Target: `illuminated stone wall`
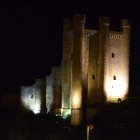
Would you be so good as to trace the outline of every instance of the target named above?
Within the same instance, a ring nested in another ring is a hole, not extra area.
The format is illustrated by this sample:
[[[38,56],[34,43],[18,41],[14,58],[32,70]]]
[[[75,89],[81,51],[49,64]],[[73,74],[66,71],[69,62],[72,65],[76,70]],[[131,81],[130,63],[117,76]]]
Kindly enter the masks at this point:
[[[83,38],[82,42],[83,40],[81,50],[81,56],[82,70],[82,100],[85,99],[87,99],[87,95],[88,89],[87,91],[88,77],[88,70],[89,62],[88,64],[89,60],[88,62],[89,58],[89,37],[90,33],[87,31],[88,32],[84,32],[83,34]],[[82,101],[82,105],[84,106],[87,104],[83,102]]]
[[[62,110],[62,115],[67,116],[69,114],[71,114],[71,85],[72,79],[71,81],[72,77],[71,78],[72,74],[72,60],[73,38],[73,33],[71,25],[71,21],[69,19],[65,19],[63,25],[63,51],[62,68],[62,108],[61,112]]]
[[[121,84],[124,87],[124,85],[125,84],[121,83],[122,77],[123,75],[121,74],[123,70],[121,61],[120,61],[122,57],[121,52],[122,45],[121,43],[122,33],[115,34],[117,33],[114,32],[110,32],[106,41],[106,57],[105,74],[105,86],[105,90],[108,102],[116,98],[121,98],[122,94],[119,90],[123,90],[121,88]]]
[[[74,124],[79,124],[82,120],[82,102],[82,51],[83,39],[83,35],[85,23],[85,17],[80,15],[76,15],[74,18],[74,37],[73,42],[74,40],[73,49],[73,55],[72,60],[73,58],[72,69],[72,84],[71,101],[72,112],[71,117],[71,123]],[[76,117],[75,115],[76,113]]]
[[[92,31],[95,34],[92,34],[89,38],[89,60],[88,64],[89,62],[88,69],[88,106],[92,106],[93,104],[98,102],[97,97],[98,97],[97,94],[97,77],[98,79],[97,72],[97,68],[98,52],[98,45],[99,47],[98,38],[98,33],[99,32],[95,31],[94,32]]]
[[[41,94],[40,90],[41,92],[40,87],[41,82],[40,80],[36,80],[35,84],[31,86],[23,87],[25,86],[21,87],[21,103],[23,107],[27,110],[33,111],[35,114],[40,112],[41,110]]]
[[[104,70],[105,62],[105,47],[106,37],[109,31],[109,27],[110,19],[107,17],[103,17],[99,18],[99,40],[98,55],[97,66],[98,64],[97,69],[97,94],[98,102],[100,102],[101,103],[106,101],[106,96],[104,92],[104,79],[105,77],[104,72],[105,68]]]
[[[46,79],[46,104],[47,112],[50,112],[53,104],[53,93],[52,80],[52,74],[51,74],[47,76]]]

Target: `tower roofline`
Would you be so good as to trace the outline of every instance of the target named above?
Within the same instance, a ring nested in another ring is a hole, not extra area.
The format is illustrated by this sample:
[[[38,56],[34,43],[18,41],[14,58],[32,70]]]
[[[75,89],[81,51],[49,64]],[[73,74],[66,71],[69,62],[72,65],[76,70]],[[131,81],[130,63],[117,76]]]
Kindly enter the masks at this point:
[[[99,17],[99,24],[110,25],[110,18],[108,17]]]
[[[83,22],[87,21],[86,20],[86,16],[81,14],[78,14],[74,15],[74,21]]]
[[[130,28],[131,27],[130,20],[126,19],[122,19],[122,27],[126,27]]]

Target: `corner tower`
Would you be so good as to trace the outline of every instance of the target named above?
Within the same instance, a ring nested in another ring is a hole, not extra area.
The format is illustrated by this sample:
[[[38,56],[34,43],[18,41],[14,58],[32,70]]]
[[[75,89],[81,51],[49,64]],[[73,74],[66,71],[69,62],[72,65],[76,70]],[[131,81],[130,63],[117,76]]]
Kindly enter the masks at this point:
[[[113,31],[109,31],[107,35],[106,33],[105,44],[105,54],[104,73],[104,88],[106,96],[108,102],[117,102],[119,98],[120,99],[124,100],[127,94],[128,94],[129,80],[129,47],[130,25],[128,21],[129,20],[122,20],[122,31],[120,32]]]

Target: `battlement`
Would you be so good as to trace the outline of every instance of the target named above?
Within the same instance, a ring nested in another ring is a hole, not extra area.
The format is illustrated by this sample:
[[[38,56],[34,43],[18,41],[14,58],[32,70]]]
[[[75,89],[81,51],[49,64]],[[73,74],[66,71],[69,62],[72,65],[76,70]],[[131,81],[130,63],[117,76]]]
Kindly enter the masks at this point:
[[[118,32],[110,31],[108,35],[109,38],[115,38],[120,39],[122,36],[122,32]]]
[[[64,31],[65,30],[77,30],[81,31],[79,30],[84,29],[84,33],[86,36],[90,36],[96,34],[94,33],[98,31],[94,30],[88,29],[85,29],[85,22],[89,22],[87,21],[86,20],[86,16],[84,15],[76,14],[73,19],[69,18],[65,18],[63,22]],[[107,29],[105,30],[110,32],[110,18],[108,17],[99,17],[99,30],[103,29]],[[131,26],[130,21],[127,19],[122,19],[121,22],[120,30],[121,28],[120,32],[124,32],[125,31],[124,28],[130,28]],[[112,35],[110,35],[110,37],[112,36],[114,39],[114,37],[116,38],[118,37],[119,39],[119,37],[117,34],[116,36]],[[115,33],[117,33],[116,31]]]
[[[98,33],[98,31],[97,30],[93,30],[87,29],[84,31],[84,35],[90,37],[88,36],[92,36]]]

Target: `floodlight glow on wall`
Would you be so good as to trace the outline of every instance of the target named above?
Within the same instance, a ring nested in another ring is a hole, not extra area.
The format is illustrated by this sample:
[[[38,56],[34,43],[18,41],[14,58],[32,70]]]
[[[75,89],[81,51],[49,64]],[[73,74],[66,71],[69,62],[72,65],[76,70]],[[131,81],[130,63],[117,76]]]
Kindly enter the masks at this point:
[[[105,81],[104,88],[106,94],[107,100],[107,101],[112,102],[117,102],[119,97],[120,99],[124,100],[126,95],[128,91],[128,84],[127,77],[123,76],[124,75],[119,75],[117,78],[117,80],[113,80],[111,75],[109,75],[106,79]]]
[[[75,109],[81,108],[82,99],[81,98],[80,89],[79,91],[78,89],[74,91],[72,98],[72,108]]]

